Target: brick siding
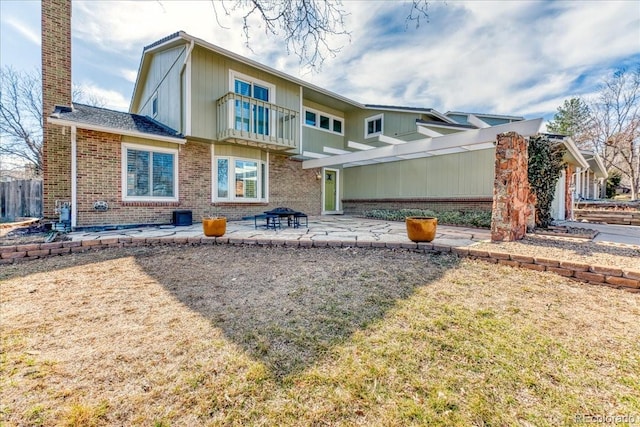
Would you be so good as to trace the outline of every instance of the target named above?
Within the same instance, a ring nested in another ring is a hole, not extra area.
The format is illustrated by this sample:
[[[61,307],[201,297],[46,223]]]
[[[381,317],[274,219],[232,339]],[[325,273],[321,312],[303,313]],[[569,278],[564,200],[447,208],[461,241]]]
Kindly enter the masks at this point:
[[[77,129],[77,227],[143,224],[170,224],[174,210],[192,210],[193,222],[199,222],[202,217],[214,214],[225,216],[231,220],[261,213],[274,207],[285,206],[313,215],[319,214],[321,207],[321,181],[315,179],[317,170],[303,170],[301,162],[282,155],[271,154],[269,165],[269,203],[211,203],[211,152],[209,144],[191,141],[180,147],[179,156],[179,202],[131,202],[122,200],[122,141],[120,135]],[[107,211],[99,211],[93,208],[96,201],[106,201],[109,207]],[[69,176],[68,170],[64,173]]]
[[[61,200],[69,201],[71,197],[70,166],[70,130],[50,125],[46,122],[46,118],[53,110],[55,105],[71,106],[71,0],[42,0],[41,5],[42,43],[41,47],[42,53],[43,114],[45,118],[43,134],[43,214],[46,219],[55,218],[55,200]]]

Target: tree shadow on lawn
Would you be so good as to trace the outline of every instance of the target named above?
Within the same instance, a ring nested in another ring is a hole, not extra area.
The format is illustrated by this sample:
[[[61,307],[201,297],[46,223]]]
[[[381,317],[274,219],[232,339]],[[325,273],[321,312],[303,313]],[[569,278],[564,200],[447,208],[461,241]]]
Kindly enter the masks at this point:
[[[459,262],[456,256],[418,253],[402,250],[343,248],[326,248],[242,247],[226,245],[189,248],[179,252],[137,257],[137,263],[186,306],[210,320],[214,326],[220,328],[229,339],[240,346],[255,359],[263,362],[276,379],[300,372],[325,355],[332,347],[345,341],[357,330],[363,329],[381,319],[400,300],[408,298],[417,288],[435,280]]]

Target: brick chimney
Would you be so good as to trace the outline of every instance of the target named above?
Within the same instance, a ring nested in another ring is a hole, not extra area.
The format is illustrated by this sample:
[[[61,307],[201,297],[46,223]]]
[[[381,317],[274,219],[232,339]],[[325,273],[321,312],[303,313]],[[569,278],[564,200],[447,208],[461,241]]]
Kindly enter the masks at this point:
[[[53,112],[55,105],[71,106],[72,99],[71,68],[71,17],[72,7],[71,0],[42,0],[41,4],[42,58],[42,91],[44,124],[42,153],[43,157],[43,214],[46,219],[55,219],[55,200],[70,201],[71,197],[71,141],[70,130],[48,124],[47,117]]]

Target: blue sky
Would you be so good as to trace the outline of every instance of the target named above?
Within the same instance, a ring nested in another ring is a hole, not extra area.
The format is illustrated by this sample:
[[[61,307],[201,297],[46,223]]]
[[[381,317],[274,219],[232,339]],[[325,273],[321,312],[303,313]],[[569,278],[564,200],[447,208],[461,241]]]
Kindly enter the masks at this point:
[[[245,47],[238,16],[225,16],[218,8],[218,19],[226,29],[218,26],[212,1],[74,1],[72,28],[73,81],[86,91],[104,99],[107,107],[122,110],[128,107],[143,47],[165,36],[180,30],[363,103],[427,107],[443,112],[452,110],[551,118],[564,99],[574,96],[593,96],[600,81],[615,69],[640,63],[640,1],[507,1],[431,2],[429,20],[416,29],[404,23],[410,7],[401,1],[370,1],[346,0],[344,4],[349,13],[345,23],[352,37],[331,39],[335,46],[342,46],[341,52],[314,72],[301,68],[295,55],[287,55],[280,39],[265,36],[257,22],[253,28],[251,49]],[[36,1],[0,0],[0,63],[22,71],[40,68],[40,3]]]

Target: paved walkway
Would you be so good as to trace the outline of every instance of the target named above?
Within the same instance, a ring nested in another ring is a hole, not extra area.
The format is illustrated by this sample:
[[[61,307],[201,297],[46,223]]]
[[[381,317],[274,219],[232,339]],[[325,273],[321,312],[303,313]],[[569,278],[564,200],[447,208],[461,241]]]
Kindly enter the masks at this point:
[[[370,243],[411,243],[406,234],[405,224],[401,222],[378,220],[347,216],[309,216],[308,227],[294,228],[285,226],[277,230],[255,229],[253,220],[228,221],[225,237],[237,239],[247,239],[281,241],[285,240],[340,242],[344,244]],[[189,226],[176,226],[168,225],[98,231],[78,231],[67,234],[73,240],[89,240],[119,237],[181,237],[185,238],[203,236],[202,226],[199,222]],[[640,227],[634,226],[617,225],[564,221],[560,225],[598,230],[598,234],[592,242],[606,242],[640,246]],[[431,243],[455,247],[466,247],[478,242],[490,240],[490,231],[486,229],[438,225],[436,239]]]
[[[592,241],[595,242],[606,242],[640,246],[640,227],[629,225],[616,225],[593,223],[581,222],[563,221],[558,225],[591,229],[599,232]]]
[[[406,228],[403,222],[386,221],[344,216],[318,216],[309,218],[308,227],[292,228],[285,225],[278,230],[255,229],[253,220],[228,221],[225,237],[244,240],[277,241],[298,240],[302,242],[341,242],[342,245],[371,243],[371,245],[393,243],[411,243],[406,234]],[[163,237],[203,237],[202,224],[195,223],[190,226],[155,226],[115,230],[70,232],[67,236],[73,240],[86,240],[127,237],[142,237],[146,238]],[[438,225],[435,240],[431,243],[445,246],[458,247],[466,247],[478,242],[490,240],[490,230],[482,229]]]

